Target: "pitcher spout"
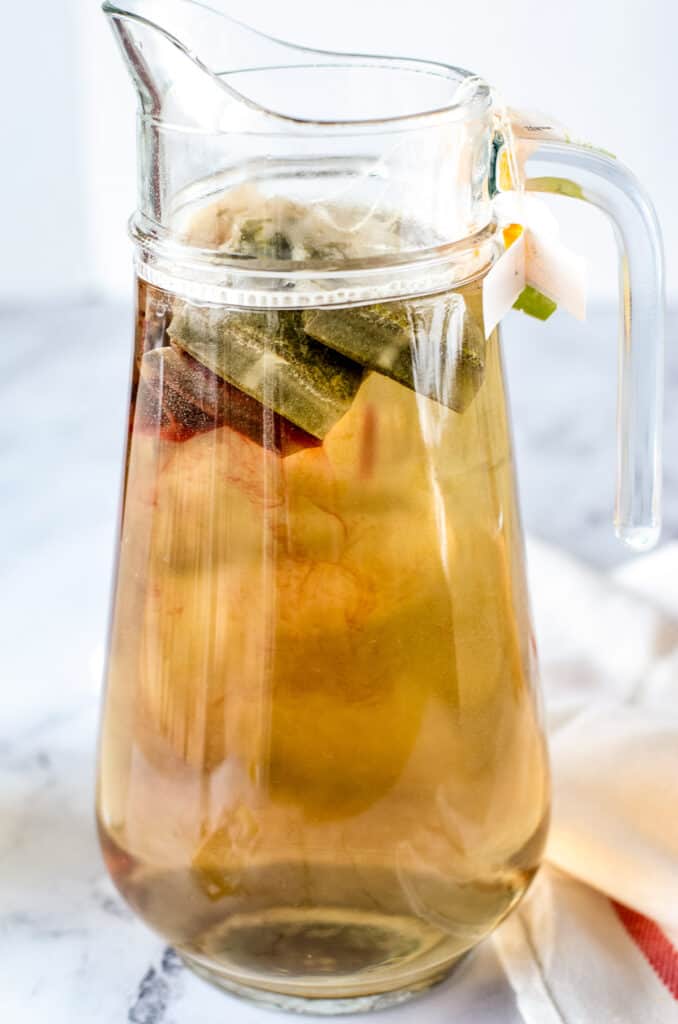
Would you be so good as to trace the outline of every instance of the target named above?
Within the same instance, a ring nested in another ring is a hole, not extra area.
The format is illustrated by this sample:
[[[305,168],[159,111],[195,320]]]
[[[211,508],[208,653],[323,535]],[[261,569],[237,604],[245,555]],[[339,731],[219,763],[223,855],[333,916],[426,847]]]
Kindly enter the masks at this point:
[[[225,79],[225,75],[241,66],[254,66],[261,61],[266,38],[211,8],[185,0],[126,0],[122,3],[106,2],[102,8],[109,18],[138,93],[140,109],[144,116],[177,128],[207,132],[235,130],[234,114],[241,105],[247,108],[250,120],[256,106],[237,93]]]
[[[274,111],[274,94],[263,95],[257,83],[248,95],[249,82],[245,80],[246,73],[267,68],[299,68],[320,63],[324,66],[352,64],[357,58],[344,54],[317,50],[275,39],[234,19],[216,7],[188,0],[107,0],[102,7],[110,19],[137,88],[143,110],[157,118],[162,116],[173,123],[207,129],[234,130],[232,119],[238,107],[246,108],[237,127],[253,128],[257,116],[303,119],[302,111]]]

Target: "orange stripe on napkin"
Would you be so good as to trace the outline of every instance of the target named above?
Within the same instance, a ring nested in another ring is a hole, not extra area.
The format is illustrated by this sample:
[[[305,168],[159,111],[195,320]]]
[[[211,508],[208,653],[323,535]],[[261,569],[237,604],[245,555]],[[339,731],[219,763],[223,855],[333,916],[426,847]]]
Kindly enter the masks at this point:
[[[660,979],[676,1000],[678,1000],[678,951],[655,922],[627,907],[611,899],[612,905],[626,931],[641,951]]]

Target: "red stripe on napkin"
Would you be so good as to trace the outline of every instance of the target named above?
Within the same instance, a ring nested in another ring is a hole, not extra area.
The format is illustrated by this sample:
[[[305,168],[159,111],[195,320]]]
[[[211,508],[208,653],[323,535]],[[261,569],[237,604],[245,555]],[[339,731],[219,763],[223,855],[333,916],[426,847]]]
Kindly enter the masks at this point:
[[[657,975],[674,997],[678,1001],[678,951],[655,922],[627,907],[611,899],[612,905],[625,929],[651,965]]]

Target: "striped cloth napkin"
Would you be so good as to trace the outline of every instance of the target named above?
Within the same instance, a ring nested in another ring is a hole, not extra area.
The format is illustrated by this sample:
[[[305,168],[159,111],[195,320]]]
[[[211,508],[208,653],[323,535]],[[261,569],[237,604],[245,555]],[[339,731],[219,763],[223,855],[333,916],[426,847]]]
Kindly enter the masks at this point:
[[[526,1024],[671,1024],[678,1019],[678,544],[670,544],[606,577],[587,570],[560,553],[533,541],[529,547],[530,573],[548,715],[554,791],[553,821],[545,865],[527,899],[497,932],[493,940]]]

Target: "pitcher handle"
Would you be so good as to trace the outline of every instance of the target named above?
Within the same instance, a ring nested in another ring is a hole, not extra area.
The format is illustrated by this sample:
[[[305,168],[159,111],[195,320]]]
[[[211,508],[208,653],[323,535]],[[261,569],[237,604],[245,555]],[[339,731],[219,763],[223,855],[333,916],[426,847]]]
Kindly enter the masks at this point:
[[[619,248],[621,309],[619,343],[617,430],[617,475],[614,523],[617,536],[634,551],[647,551],[657,542],[661,528],[661,446],[663,402],[664,346],[664,264],[661,232],[652,202],[632,172],[609,153],[573,141],[549,125],[512,118],[510,127],[516,144],[511,148],[523,165],[525,187],[528,191],[560,194],[586,201],[606,212],[612,224]]]

